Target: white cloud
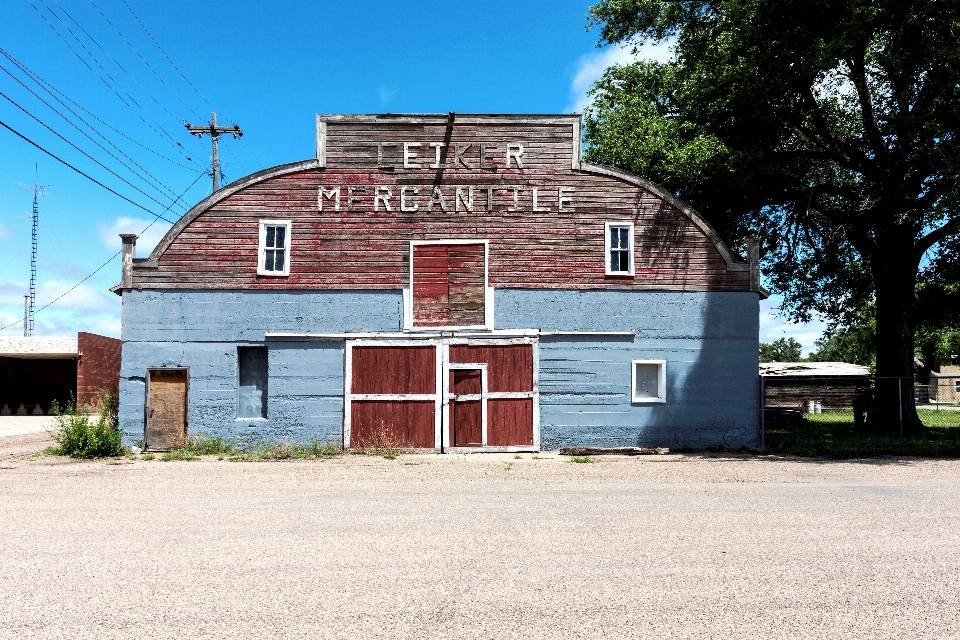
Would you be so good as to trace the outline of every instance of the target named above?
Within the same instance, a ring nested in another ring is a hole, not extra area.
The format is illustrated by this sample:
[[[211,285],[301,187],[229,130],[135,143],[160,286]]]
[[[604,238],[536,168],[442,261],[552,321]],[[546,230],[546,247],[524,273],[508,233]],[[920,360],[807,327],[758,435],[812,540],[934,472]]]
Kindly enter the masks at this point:
[[[390,102],[397,92],[397,90],[383,86],[381,86],[378,91],[380,101],[381,105],[385,105]]]
[[[636,55],[631,53],[632,47],[610,47],[582,56],[577,65],[577,69],[571,84],[571,102],[564,111],[568,113],[572,112],[579,113],[589,104],[590,100],[587,93],[607,68],[615,64],[625,65],[639,59],[651,59],[663,62],[668,61],[672,54],[671,49],[672,41],[665,41],[657,44],[648,43],[640,47]]]
[[[826,325],[823,321],[816,319],[808,323],[792,323],[779,316],[779,306],[782,300],[779,296],[773,296],[760,302],[760,342],[771,343],[779,338],[790,337],[795,339],[802,345],[804,357],[814,350],[814,342],[823,335]]]
[[[147,257],[166,232],[172,225],[161,221],[157,221],[145,231],[151,221],[125,216],[119,216],[111,226],[100,226],[99,233],[105,248],[112,252],[120,250],[122,244],[118,234],[125,233],[134,233],[140,235],[137,241],[137,257]]]
[[[76,283],[65,281],[42,281],[37,286],[37,311],[34,331],[37,336],[74,337],[78,331],[86,331],[119,337],[120,329],[120,298],[109,293],[100,291],[87,284],[82,284],[65,295],[48,308],[38,311],[72,287]],[[7,281],[0,283],[0,328],[10,324],[15,325],[1,330],[0,335],[22,335],[23,297],[27,290],[27,282]]]

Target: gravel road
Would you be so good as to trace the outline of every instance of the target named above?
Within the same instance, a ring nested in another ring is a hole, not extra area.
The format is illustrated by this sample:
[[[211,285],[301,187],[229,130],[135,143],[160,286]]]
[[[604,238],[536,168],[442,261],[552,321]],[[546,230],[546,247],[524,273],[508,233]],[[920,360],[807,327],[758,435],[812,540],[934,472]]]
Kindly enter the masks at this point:
[[[22,453],[0,458],[0,638],[932,638],[960,638],[960,461],[815,462],[739,456],[709,458],[693,456],[604,457],[594,464],[574,464],[549,453],[539,460],[497,454],[466,456],[403,456],[393,461],[357,455],[324,461],[254,462],[180,462],[142,461],[120,464],[23,457]],[[16,446],[15,438],[3,438],[0,449]]]

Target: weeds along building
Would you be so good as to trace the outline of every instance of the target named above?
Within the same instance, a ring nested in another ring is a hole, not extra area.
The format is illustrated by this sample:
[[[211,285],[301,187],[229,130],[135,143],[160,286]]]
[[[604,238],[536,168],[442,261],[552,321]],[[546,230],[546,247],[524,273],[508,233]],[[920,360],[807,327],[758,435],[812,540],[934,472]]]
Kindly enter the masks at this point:
[[[124,236],[122,340],[121,417],[127,443],[142,439],[156,450],[173,446],[187,434],[281,441],[333,440],[355,448],[387,439],[402,446],[450,451],[555,449],[564,446],[756,446],[758,439],[758,282],[756,262],[736,258],[699,214],[657,185],[610,168],[581,163],[580,116],[452,115],[317,116],[316,158],[270,168],[223,187],[185,213],[147,258],[135,258],[135,236]]]

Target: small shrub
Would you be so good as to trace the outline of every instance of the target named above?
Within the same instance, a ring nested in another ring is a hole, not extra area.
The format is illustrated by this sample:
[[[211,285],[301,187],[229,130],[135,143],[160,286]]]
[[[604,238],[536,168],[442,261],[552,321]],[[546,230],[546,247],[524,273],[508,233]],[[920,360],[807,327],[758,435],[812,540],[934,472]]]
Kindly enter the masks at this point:
[[[505,471],[510,471],[511,469],[515,463],[513,462],[505,462]]]
[[[122,434],[111,422],[109,415],[102,414],[92,422],[89,407],[77,407],[72,395],[70,400],[62,409],[58,403],[54,403],[55,419],[56,426],[47,432],[58,443],[57,454],[83,459],[104,458],[120,456],[126,454],[126,448],[121,444]]]
[[[149,461],[150,460],[154,460],[156,456],[152,453],[149,453],[141,455],[140,459]]]
[[[588,456],[573,456],[570,460],[571,463],[577,463],[581,464],[586,463],[593,463],[598,462]]]
[[[516,459],[522,459],[522,455],[518,453],[513,456],[515,460]]]
[[[235,448],[232,442],[222,437],[208,438],[198,433],[195,437],[189,438],[183,449],[187,450],[196,455],[229,455],[235,452]]]
[[[359,440],[359,448],[351,450],[351,453],[363,455],[368,454],[384,456],[382,457],[392,460],[398,457],[402,451],[394,437],[386,427],[382,420],[372,437],[366,440]]]

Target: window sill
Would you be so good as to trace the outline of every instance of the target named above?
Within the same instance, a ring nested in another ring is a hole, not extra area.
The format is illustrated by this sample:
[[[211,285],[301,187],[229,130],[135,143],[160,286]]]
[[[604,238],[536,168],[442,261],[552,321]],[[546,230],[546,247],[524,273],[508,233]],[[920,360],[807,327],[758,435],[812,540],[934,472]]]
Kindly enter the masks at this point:
[[[631,404],[666,404],[666,398],[656,398],[642,399],[634,398],[631,400]]]
[[[609,272],[605,273],[606,278],[607,277],[630,278],[636,277],[634,273],[624,272]]]

